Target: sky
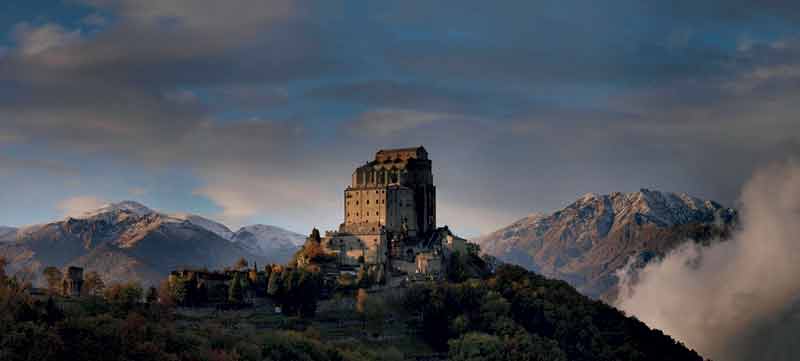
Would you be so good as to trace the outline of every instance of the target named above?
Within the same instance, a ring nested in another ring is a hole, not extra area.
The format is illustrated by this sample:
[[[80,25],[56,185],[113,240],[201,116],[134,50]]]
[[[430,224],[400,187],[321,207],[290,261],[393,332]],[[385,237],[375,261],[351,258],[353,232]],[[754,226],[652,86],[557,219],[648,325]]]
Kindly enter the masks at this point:
[[[636,191],[642,188],[685,193],[735,206],[741,185],[764,163],[800,157],[800,2],[784,0],[637,0],[598,2],[572,0],[495,2],[464,0],[457,1],[121,0],[11,0],[0,3],[0,225],[20,226],[54,220],[114,201],[135,200],[165,212],[190,212],[221,220],[232,228],[253,223],[272,224],[307,234],[313,226],[333,230],[342,219],[342,196],[353,169],[371,159],[377,149],[425,145],[432,157],[438,193],[438,221],[466,237],[490,232],[530,213],[554,211],[588,192]]]

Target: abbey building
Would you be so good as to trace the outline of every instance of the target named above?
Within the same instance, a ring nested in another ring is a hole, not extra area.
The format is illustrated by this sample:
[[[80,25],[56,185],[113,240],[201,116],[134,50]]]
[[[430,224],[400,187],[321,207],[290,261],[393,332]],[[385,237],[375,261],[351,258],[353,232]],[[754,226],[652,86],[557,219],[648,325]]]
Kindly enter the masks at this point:
[[[437,228],[436,219],[436,190],[430,156],[424,147],[411,148],[382,150],[376,153],[374,159],[355,169],[350,184],[344,191],[343,207],[344,221],[337,231],[329,231],[318,241],[325,253],[333,257],[341,270],[365,268],[382,279],[397,275],[437,277],[443,272],[448,257],[455,252],[465,253],[469,251],[467,241],[451,234],[447,227]]]

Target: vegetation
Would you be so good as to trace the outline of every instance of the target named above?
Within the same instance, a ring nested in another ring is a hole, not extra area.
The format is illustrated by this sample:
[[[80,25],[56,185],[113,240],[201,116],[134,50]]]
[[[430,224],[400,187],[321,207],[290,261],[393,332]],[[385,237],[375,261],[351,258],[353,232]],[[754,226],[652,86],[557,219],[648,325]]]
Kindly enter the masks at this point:
[[[323,283],[322,276],[317,272],[313,272],[308,270],[295,268],[279,268],[272,271],[269,278],[269,282],[267,288],[267,295],[271,297],[281,306],[284,313],[288,315],[299,315],[305,317],[310,317],[315,314]]]
[[[227,316],[188,318],[179,314],[169,303],[168,296],[153,303],[153,289],[148,290],[146,299],[140,285],[134,283],[111,284],[101,296],[86,296],[78,300],[48,298],[44,301],[36,299],[27,292],[28,286],[5,274],[5,261],[0,258],[0,361],[53,360],[115,361],[120,360],[157,361],[236,361],[329,360],[333,361],[380,360],[402,360],[402,356],[395,348],[384,349],[357,342],[339,342],[335,344],[321,341],[319,333],[310,328],[300,319],[281,318],[291,322],[279,322],[261,331],[252,326],[243,329],[244,320],[231,321]],[[298,272],[289,272],[284,275],[291,285],[301,285],[308,276]],[[158,293],[171,293],[162,286]],[[263,324],[264,320],[252,320],[257,324]],[[306,330],[295,330],[303,326]]]
[[[563,282],[550,280],[515,266],[500,265],[494,274],[486,273],[480,259],[467,253],[449,265],[448,275],[453,281],[417,283],[404,290],[340,289],[317,310],[323,283],[320,273],[302,268],[268,267],[268,281],[262,285],[265,294],[282,307],[284,315],[274,314],[271,309],[222,311],[211,308],[175,308],[176,304],[192,304],[189,293],[198,286],[179,282],[145,290],[137,283],[110,284],[103,292],[74,299],[55,297],[33,297],[26,290],[27,284],[5,274],[4,261],[0,258],[0,360],[175,360],[243,361],[282,360],[400,360],[416,357],[426,359],[528,361],[649,360],[703,360],[700,356],[659,331],[650,329],[640,322],[601,302],[588,299]],[[237,273],[225,296],[234,304],[242,301],[253,280]]]
[[[424,338],[441,351],[449,350],[450,358],[457,360],[472,360],[485,359],[510,360],[703,360],[700,356],[659,331],[650,329],[641,322],[601,302],[588,299],[564,282],[547,279],[517,266],[504,265],[498,268],[496,274],[485,280],[472,279],[461,283],[445,283],[417,285],[409,289],[404,300],[408,312],[419,312],[419,327]]]

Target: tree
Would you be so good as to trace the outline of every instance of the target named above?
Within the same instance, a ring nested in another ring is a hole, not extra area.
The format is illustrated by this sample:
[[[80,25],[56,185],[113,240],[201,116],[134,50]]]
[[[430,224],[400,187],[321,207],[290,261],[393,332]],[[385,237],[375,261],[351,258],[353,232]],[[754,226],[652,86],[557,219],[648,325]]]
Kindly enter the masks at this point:
[[[168,280],[163,280],[159,286],[158,291],[158,302],[163,305],[170,307],[175,306],[176,302],[173,293],[172,286]]]
[[[125,283],[119,283],[113,284],[104,291],[104,295],[107,301],[112,304],[123,307],[123,309],[128,309],[141,301],[143,294],[142,286],[137,282],[129,282]]]
[[[52,266],[48,266],[43,270],[43,274],[46,280],[47,284],[48,290],[51,294],[55,294],[59,293],[59,290],[63,276],[61,271],[57,268]]]
[[[247,260],[243,257],[239,258],[234,265],[234,269],[239,271],[244,270],[248,268],[248,264]]]
[[[359,269],[356,277],[356,281],[357,287],[363,288],[367,288],[371,286],[373,282],[372,283],[372,278],[370,274],[363,264]]]
[[[104,292],[105,285],[102,279],[99,274],[95,271],[87,272],[84,278],[84,283],[82,288],[82,292],[85,295],[90,295],[95,296],[100,295]]]
[[[368,299],[368,294],[365,289],[361,288],[357,290],[356,301],[356,311],[363,314],[365,312],[367,299]]]
[[[460,338],[449,341],[449,350],[448,359],[456,361],[471,361],[494,360],[506,360],[507,356],[503,346],[503,342],[498,337],[486,334],[478,333],[468,333]]]
[[[241,280],[238,272],[234,277],[229,287],[228,302],[238,304],[244,302],[244,291],[242,287]]]
[[[377,297],[369,297],[367,293],[364,289],[359,289],[357,300],[357,308],[362,317],[364,329],[375,335],[378,335],[382,333],[383,328],[387,312],[387,307],[383,298]]]
[[[280,296],[283,282],[282,277],[282,271],[275,270],[270,274],[267,287],[267,293],[268,295],[276,298]]]
[[[169,298],[174,301],[176,305],[186,306],[189,301],[189,288],[187,285],[187,280],[183,279],[178,279],[174,281],[176,282],[169,283]]]
[[[153,304],[157,303],[158,299],[158,290],[154,287],[152,286],[148,289],[146,297],[146,302],[149,304]]]
[[[49,297],[45,307],[44,317],[44,321],[51,326],[58,321],[63,320],[64,316],[63,312],[56,305],[52,297]]]
[[[311,233],[308,239],[314,242],[319,243],[321,242],[321,236],[320,232],[317,228],[313,228]]]
[[[451,254],[447,267],[446,271],[448,280],[452,282],[460,282],[464,281],[467,277],[467,275],[464,263],[465,263],[465,258],[459,253],[461,252],[456,251]]]
[[[5,267],[7,266],[8,262],[5,257],[0,257],[0,284],[5,283],[6,279],[6,274]]]

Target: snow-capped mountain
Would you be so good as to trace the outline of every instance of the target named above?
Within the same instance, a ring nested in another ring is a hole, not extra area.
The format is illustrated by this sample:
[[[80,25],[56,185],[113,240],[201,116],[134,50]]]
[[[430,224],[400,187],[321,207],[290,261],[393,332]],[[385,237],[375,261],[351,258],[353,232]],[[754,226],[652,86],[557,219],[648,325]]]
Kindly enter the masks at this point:
[[[223,238],[230,240],[234,233],[226,226],[220,223],[194,214],[182,213],[169,214],[158,212],[140,203],[133,201],[123,201],[116,203],[108,204],[98,209],[87,212],[77,217],[71,217],[77,219],[95,219],[112,216],[112,217],[121,212],[126,213],[131,213],[139,216],[143,216],[153,214],[158,214],[166,218],[165,220],[177,222],[187,222],[195,225],[215,233]]]
[[[234,234],[228,227],[220,223],[197,215],[184,213],[172,214],[171,217],[176,219],[185,221],[193,224],[203,228],[212,232],[227,240],[231,240]]]
[[[495,256],[506,262],[516,263],[548,276],[566,280],[588,295],[595,297],[613,297],[617,280],[614,272],[625,266],[631,257],[644,262],[664,254],[686,240],[705,241],[726,236],[736,220],[736,211],[712,201],[703,200],[684,194],[668,193],[643,189],[638,192],[603,195],[587,194],[565,208],[551,214],[533,214],[478,240],[484,252]]]
[[[45,266],[63,267],[69,265],[76,265],[99,272],[108,281],[138,280],[152,285],[166,277],[171,270],[182,267],[198,267],[219,268],[230,266],[241,257],[263,264],[288,261],[288,257],[281,247],[270,253],[268,247],[263,247],[257,252],[251,251],[242,243],[230,241],[234,234],[222,224],[194,215],[168,215],[151,209],[139,203],[127,201],[108,205],[77,217],[69,217],[63,220],[24,228],[16,232],[15,241],[0,244],[0,255],[10,261],[10,271],[28,269],[38,275]],[[223,237],[226,229],[232,237]]]
[[[94,210],[88,211],[77,217],[71,217],[77,219],[90,219],[104,217],[121,213],[129,213],[140,216],[156,213],[155,211],[135,201],[123,201],[121,202],[108,204],[98,209]]]
[[[243,227],[232,236],[231,240],[251,252],[255,254],[272,257],[281,254],[283,259],[288,260],[302,245],[305,240],[305,236],[275,226],[263,225],[260,224]]]

